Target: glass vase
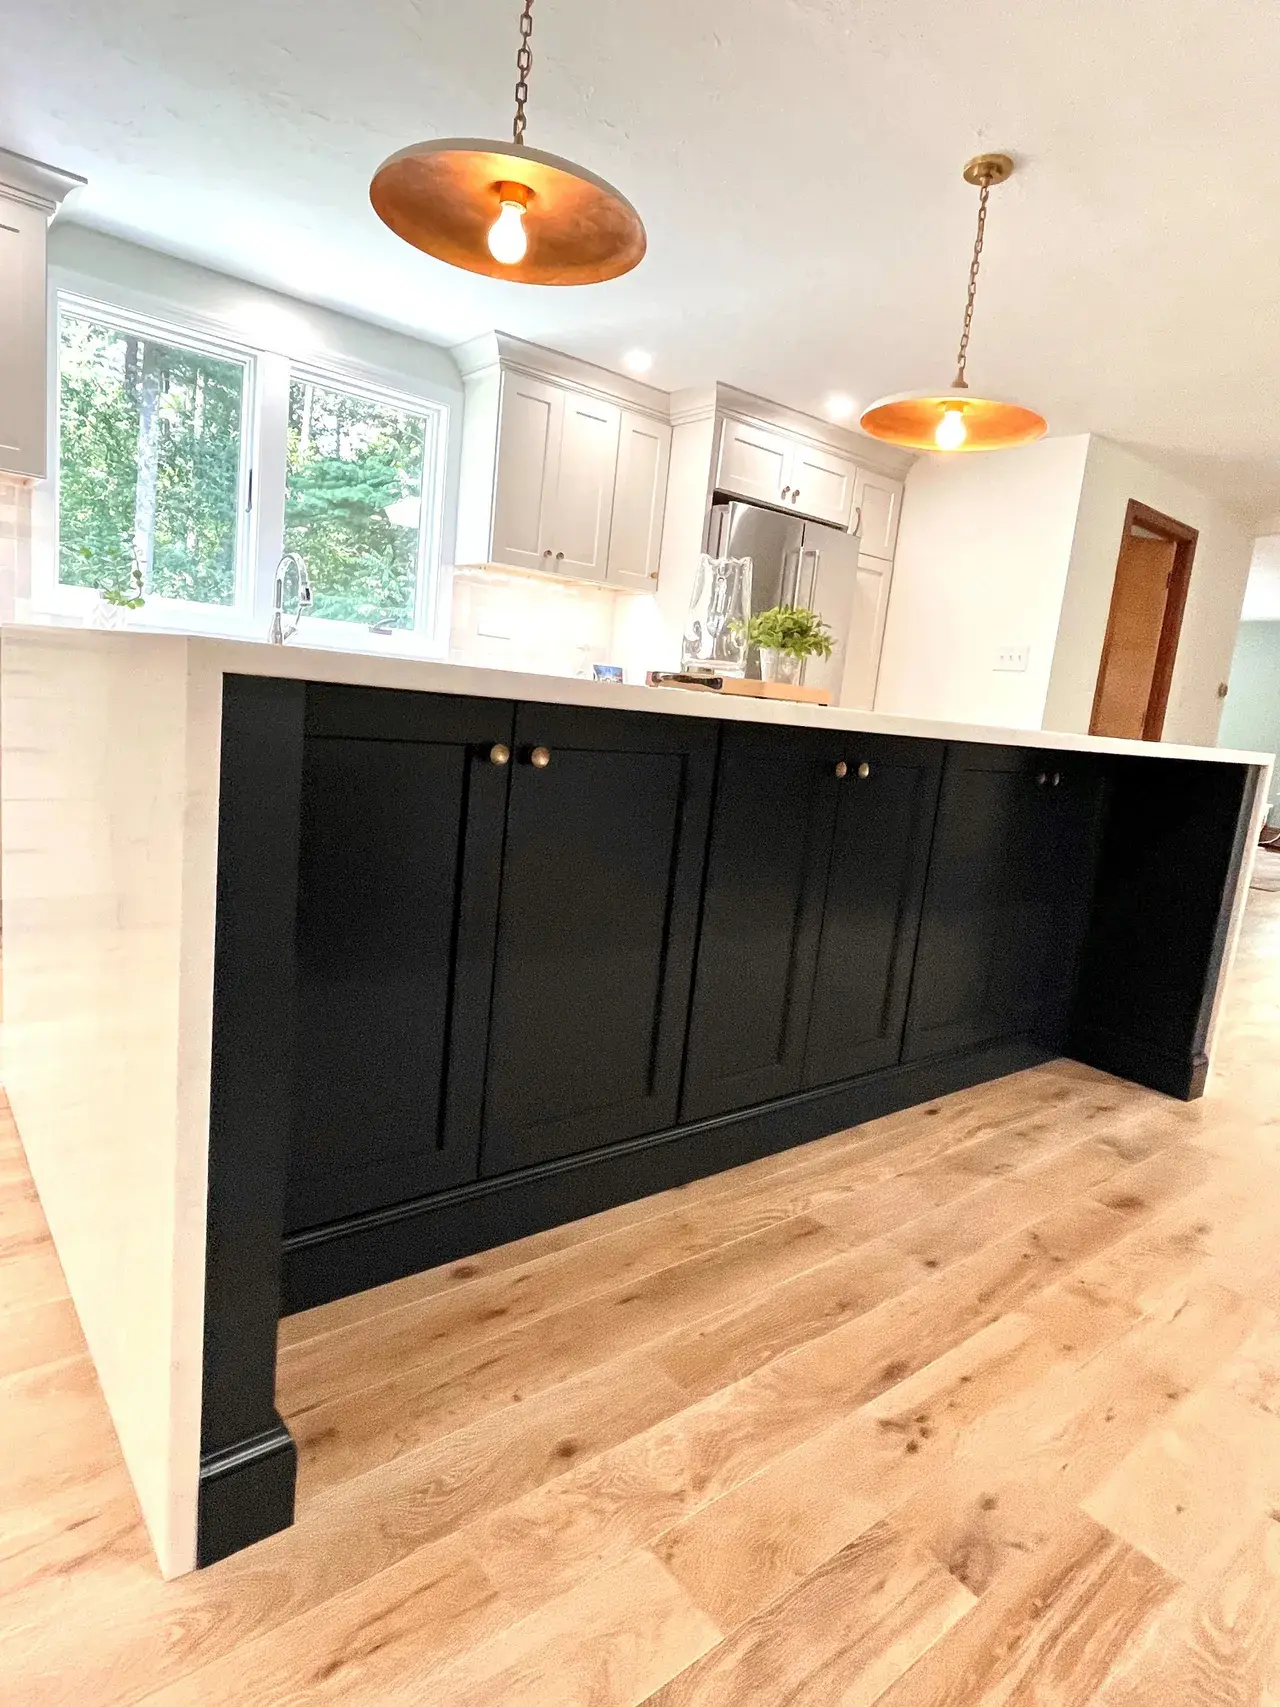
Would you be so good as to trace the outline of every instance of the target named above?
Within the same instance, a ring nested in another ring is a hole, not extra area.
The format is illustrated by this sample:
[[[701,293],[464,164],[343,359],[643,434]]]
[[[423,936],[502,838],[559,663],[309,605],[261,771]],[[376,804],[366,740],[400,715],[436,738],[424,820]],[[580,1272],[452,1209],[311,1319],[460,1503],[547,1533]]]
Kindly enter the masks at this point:
[[[759,652],[762,681],[793,685],[799,684],[804,660],[800,657],[778,649],[761,647]]]
[[[703,553],[697,570],[682,642],[682,669],[741,678],[745,672],[748,646],[746,632],[751,613],[752,559],[714,558]]]

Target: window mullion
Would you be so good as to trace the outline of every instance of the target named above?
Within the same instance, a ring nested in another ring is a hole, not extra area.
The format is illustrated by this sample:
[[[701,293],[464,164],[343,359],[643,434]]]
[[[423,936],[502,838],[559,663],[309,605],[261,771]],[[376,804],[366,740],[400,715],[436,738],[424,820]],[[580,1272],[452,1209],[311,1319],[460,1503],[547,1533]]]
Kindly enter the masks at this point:
[[[290,364],[286,357],[266,352],[259,357],[255,430],[254,495],[250,550],[251,578],[249,611],[255,626],[266,627],[270,624],[276,567],[283,551],[287,455]]]

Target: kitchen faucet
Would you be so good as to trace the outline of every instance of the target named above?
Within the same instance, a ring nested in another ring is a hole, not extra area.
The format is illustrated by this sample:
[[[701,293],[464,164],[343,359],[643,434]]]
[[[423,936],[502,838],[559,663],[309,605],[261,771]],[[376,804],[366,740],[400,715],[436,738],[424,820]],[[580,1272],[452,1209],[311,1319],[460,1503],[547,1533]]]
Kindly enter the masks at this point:
[[[268,641],[273,644],[283,644],[295,634],[303,614],[310,610],[313,603],[313,592],[304,561],[296,552],[287,552],[280,558],[275,574],[273,612]],[[290,565],[295,570],[298,588],[296,608],[287,630],[284,621],[284,604],[286,580]]]

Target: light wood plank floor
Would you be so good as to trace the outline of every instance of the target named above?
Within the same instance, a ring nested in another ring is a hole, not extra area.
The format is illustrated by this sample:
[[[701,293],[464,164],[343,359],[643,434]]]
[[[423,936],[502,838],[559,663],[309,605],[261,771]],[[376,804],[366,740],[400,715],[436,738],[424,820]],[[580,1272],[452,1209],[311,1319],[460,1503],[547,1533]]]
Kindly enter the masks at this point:
[[[302,1448],[296,1528],[208,1571],[166,1586],[158,1578],[10,1120],[0,1136],[0,1699],[14,1704],[376,1707],[986,1707],[1242,1707],[1280,1699],[1280,894],[1253,895],[1217,1080],[1205,1101],[1186,1107],[1067,1062],[1048,1066],[287,1321],[281,1328],[280,1405]]]

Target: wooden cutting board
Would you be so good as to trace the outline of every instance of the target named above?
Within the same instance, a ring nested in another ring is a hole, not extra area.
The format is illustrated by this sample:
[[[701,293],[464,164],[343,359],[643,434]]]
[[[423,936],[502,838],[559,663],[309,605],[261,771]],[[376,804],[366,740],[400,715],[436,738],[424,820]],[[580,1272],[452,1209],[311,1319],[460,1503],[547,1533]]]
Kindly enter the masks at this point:
[[[832,702],[829,689],[723,676],[699,677],[680,672],[650,671],[645,678],[649,686],[681,688],[688,690],[828,706]]]

